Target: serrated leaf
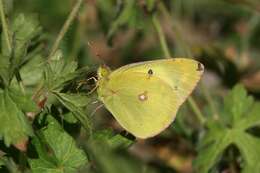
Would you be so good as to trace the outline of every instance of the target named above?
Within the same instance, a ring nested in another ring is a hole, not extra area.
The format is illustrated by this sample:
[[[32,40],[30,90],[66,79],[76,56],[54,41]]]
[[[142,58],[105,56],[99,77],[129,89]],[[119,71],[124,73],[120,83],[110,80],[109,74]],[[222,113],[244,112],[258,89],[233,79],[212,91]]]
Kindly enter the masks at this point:
[[[29,41],[40,33],[42,29],[36,16],[34,15],[29,15],[19,14],[14,20],[11,26],[12,31],[11,32],[11,37],[14,39],[12,44],[13,44],[14,53],[13,54],[12,64],[18,66],[19,66],[24,63],[24,56],[26,55],[27,49],[29,45]],[[3,53],[8,56],[7,52],[6,51],[2,49]]]
[[[92,135],[92,125],[91,120],[89,116],[85,114],[82,107],[79,106],[84,105],[86,104],[85,102],[86,100],[86,103],[88,98],[84,98],[84,96],[78,96],[74,95],[74,96],[67,94],[63,93],[53,92],[54,95],[66,108],[70,110],[75,117],[75,118],[79,120],[90,136]],[[85,100],[84,102],[78,101],[74,99],[77,98],[82,98],[78,100]]]
[[[57,51],[50,59],[46,65],[46,67],[44,71],[44,75],[45,85],[48,89],[50,91],[59,91],[69,82],[77,77],[83,73],[88,71],[89,70],[88,67],[87,67],[77,70],[77,63],[76,61],[66,62],[64,61],[62,53],[59,51]]]
[[[34,141],[34,146],[36,147],[39,157],[38,159],[29,159],[29,163],[33,173],[72,173],[77,172],[78,169],[85,164],[87,164],[87,158],[83,150],[77,148],[76,144],[73,138],[64,131],[56,120],[52,116],[48,115],[47,119],[48,123],[47,127],[41,130],[42,137],[40,137]],[[43,145],[45,143],[47,143],[52,153],[51,155],[46,155],[47,152]]]
[[[37,84],[42,79],[43,71],[45,63],[45,59],[40,55],[35,55],[30,61],[23,66],[21,67],[20,71],[21,77],[25,86],[33,86]]]
[[[84,107],[88,105],[89,103],[90,105],[91,98],[85,95],[77,94],[62,93],[58,93],[60,97],[62,97],[64,101],[69,102],[70,102],[77,107]]]
[[[74,105],[75,108],[82,108],[88,105],[89,103],[90,105],[90,98],[85,95],[75,94],[71,94],[59,93],[59,96],[62,97],[63,101],[65,102],[69,102]],[[64,116],[63,116],[66,121],[70,123],[75,123],[77,122],[77,118],[75,116],[72,112],[68,112],[70,113],[64,114]]]
[[[9,89],[9,94],[12,100],[14,100],[18,108],[25,113],[30,112],[35,112],[39,111],[39,109],[34,101],[33,101],[31,96],[29,95],[24,94],[18,90],[14,89]]]
[[[260,151],[259,147],[260,143],[260,139],[247,132],[248,129],[260,125],[260,102],[253,102],[252,98],[248,96],[245,90],[242,86],[238,85],[225,97],[224,104],[224,109],[221,113],[220,119],[208,122],[208,130],[206,134],[200,143],[199,148],[199,154],[195,161],[195,167],[198,172],[202,173],[206,173],[210,171],[222,156],[226,148],[233,144],[238,148],[241,154],[242,158],[244,162],[242,169],[242,173],[247,173],[256,172],[260,170],[256,165],[258,165],[258,161],[260,158]]]
[[[231,126],[237,123],[237,121],[241,119],[241,116],[243,116],[245,112],[246,111],[251,107],[253,103],[253,99],[251,96],[247,96],[246,90],[242,87],[238,85],[239,86],[234,87],[234,88],[227,96],[224,101],[224,115],[228,114],[231,119],[229,120],[231,120],[230,124]],[[236,104],[234,107],[234,103],[236,103]]]
[[[2,33],[2,36],[1,54],[0,67],[1,67],[0,74],[5,86],[8,86],[9,84],[12,80],[14,76],[15,75],[19,72],[19,68],[26,62],[29,60],[26,57],[28,47],[29,47],[31,42],[29,42],[41,32],[41,28],[38,21],[36,17],[32,15],[28,15],[26,16],[22,14],[21,14],[16,17],[15,18],[13,22],[11,22],[9,33],[9,39],[11,43],[11,50],[7,47],[6,40]]]
[[[6,145],[8,146],[11,144],[15,144],[28,138],[28,136],[32,136],[33,134],[32,128],[24,114],[22,109],[26,110],[30,107],[27,107],[28,104],[26,102],[22,102],[25,100],[22,95],[16,97],[16,100],[12,99],[13,92],[6,89],[7,90],[0,90],[0,134],[1,138],[3,138]]]

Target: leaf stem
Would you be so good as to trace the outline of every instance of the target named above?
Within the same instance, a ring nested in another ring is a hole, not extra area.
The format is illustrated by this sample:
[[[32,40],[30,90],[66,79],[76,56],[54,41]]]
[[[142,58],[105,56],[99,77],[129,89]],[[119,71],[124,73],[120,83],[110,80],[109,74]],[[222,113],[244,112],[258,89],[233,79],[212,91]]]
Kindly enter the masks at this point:
[[[5,18],[4,9],[3,3],[2,0],[0,0],[0,9],[1,21],[4,35],[7,46],[8,51],[11,52],[11,45],[8,33],[8,28],[7,23]]]
[[[159,37],[160,42],[164,55],[166,58],[170,58],[171,57],[170,53],[165,37],[164,33],[163,33],[161,25],[155,13],[152,18],[153,22],[153,24],[156,30]],[[188,102],[192,110],[196,116],[200,124],[205,125],[203,124],[207,121],[206,120],[203,115],[198,106],[192,97],[191,95],[188,99]]]
[[[84,0],[78,0],[74,6],[68,17],[59,33],[57,38],[54,43],[51,49],[48,59],[50,59],[56,51],[58,48],[62,39],[66,33],[73,20],[76,16],[79,9],[83,1]]]

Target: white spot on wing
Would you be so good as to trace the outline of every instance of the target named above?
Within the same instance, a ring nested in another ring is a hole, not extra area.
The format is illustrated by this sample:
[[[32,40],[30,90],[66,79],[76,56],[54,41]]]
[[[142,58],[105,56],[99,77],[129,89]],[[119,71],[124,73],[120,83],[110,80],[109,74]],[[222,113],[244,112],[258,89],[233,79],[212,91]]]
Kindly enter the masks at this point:
[[[148,99],[147,92],[147,91],[144,92],[138,95],[138,99],[141,101],[144,101]]]

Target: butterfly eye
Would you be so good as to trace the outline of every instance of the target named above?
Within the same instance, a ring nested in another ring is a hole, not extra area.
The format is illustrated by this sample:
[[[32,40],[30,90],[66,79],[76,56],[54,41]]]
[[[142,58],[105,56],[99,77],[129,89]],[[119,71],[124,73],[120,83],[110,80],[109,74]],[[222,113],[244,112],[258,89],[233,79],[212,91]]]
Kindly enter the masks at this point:
[[[151,75],[149,76],[153,75],[153,70],[151,69],[148,70],[148,75]]]
[[[203,67],[201,63],[198,63],[197,69],[195,70],[199,71],[203,71]]]

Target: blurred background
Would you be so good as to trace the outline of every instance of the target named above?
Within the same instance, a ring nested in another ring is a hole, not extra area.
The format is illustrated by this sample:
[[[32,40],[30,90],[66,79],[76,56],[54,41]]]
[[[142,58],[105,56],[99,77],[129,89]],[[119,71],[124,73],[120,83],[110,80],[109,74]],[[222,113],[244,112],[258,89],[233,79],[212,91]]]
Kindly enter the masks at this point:
[[[192,94],[195,105],[187,101],[181,108],[174,123],[160,135],[147,140],[132,140],[131,134],[125,134],[109,112],[104,109],[99,109],[92,118],[96,130],[104,130],[103,133],[111,134],[122,134],[129,143],[126,147],[113,148],[105,146],[89,146],[85,148],[90,161],[86,168],[82,168],[82,172],[113,173],[121,172],[142,173],[148,172],[169,173],[216,172],[227,173],[250,172],[251,168],[246,167],[255,163],[257,156],[247,155],[239,146],[232,142],[224,147],[213,146],[212,150],[201,151],[200,145],[210,131],[211,127],[225,129],[225,127],[205,126],[205,122],[210,124],[212,120],[221,120],[220,124],[228,124],[226,120],[217,117],[226,109],[233,106],[246,104],[246,97],[243,93],[248,92],[257,103],[260,97],[260,0],[105,0],[84,0],[77,16],[62,41],[60,48],[66,60],[70,61],[74,60],[78,62],[79,67],[96,67],[100,64],[99,57],[112,69],[134,62],[164,58],[166,55],[160,40],[164,37],[171,57],[189,57],[194,58],[203,63],[205,67],[205,73],[195,92]],[[8,0],[6,4],[6,14],[11,19],[21,13],[37,16],[43,29],[37,40],[41,42],[39,49],[40,56],[45,59],[61,28],[68,16],[76,0]],[[260,130],[259,126],[250,131],[259,143]],[[221,141],[225,136],[222,134],[214,136],[212,141]],[[85,146],[84,139],[78,136],[79,145]],[[230,90],[237,84],[242,84],[244,88]],[[226,103],[227,97],[233,98],[233,104]],[[31,79],[27,82],[32,85],[35,79]],[[254,122],[259,122],[259,115]],[[239,92],[241,97],[236,97]],[[23,74],[26,76],[26,69]],[[260,150],[256,149],[256,153]]]

